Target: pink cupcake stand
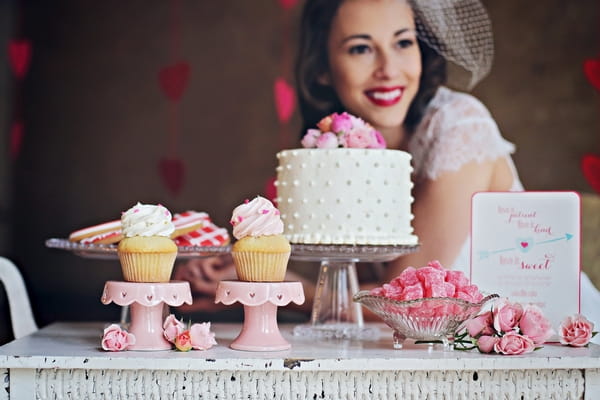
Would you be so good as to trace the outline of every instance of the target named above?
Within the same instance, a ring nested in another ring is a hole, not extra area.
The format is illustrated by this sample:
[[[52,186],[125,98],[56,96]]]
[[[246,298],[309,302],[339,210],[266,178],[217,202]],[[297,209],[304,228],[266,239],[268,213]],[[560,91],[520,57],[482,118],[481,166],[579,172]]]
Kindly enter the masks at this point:
[[[214,302],[229,305],[239,301],[244,307],[244,320],[241,332],[230,345],[231,349],[249,351],[279,351],[291,348],[291,344],[282,337],[277,324],[277,307],[285,306],[291,302],[302,304],[305,300],[302,284],[298,282],[255,282],[233,281],[221,281],[218,285]]]
[[[100,302],[106,305],[112,302],[121,306],[130,306],[131,322],[128,331],[136,336],[136,343],[128,348],[132,350],[151,351],[162,350],[171,350],[172,344],[163,337],[164,305],[179,306],[184,303],[192,305],[192,297],[189,282],[185,281],[174,281],[163,283],[144,283],[120,281],[106,281]]]

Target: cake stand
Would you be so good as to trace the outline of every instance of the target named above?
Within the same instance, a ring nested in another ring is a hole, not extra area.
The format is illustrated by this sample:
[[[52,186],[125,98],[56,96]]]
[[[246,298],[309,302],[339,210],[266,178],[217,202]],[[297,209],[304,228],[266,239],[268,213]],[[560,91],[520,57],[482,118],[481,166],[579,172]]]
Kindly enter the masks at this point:
[[[167,350],[172,349],[172,344],[165,339],[163,333],[164,305],[179,306],[184,303],[193,304],[189,282],[185,281],[174,281],[163,283],[145,283],[118,281],[106,281],[100,302],[106,305],[112,302],[121,306],[130,306],[131,322],[128,331],[136,336],[136,343],[128,348],[132,350],[140,350],[144,351]]]
[[[380,331],[374,327],[365,327],[361,305],[352,301],[353,295],[359,291],[359,286],[356,271],[356,262],[385,262],[416,251],[420,245],[328,245],[292,244],[291,258],[300,261],[320,261],[320,267],[311,316],[310,325],[297,325],[293,332],[295,336],[304,336],[311,337],[377,340]]]
[[[215,303],[221,302],[227,306],[239,301],[244,307],[244,320],[241,332],[230,345],[231,349],[249,351],[279,351],[291,348],[291,344],[282,337],[277,324],[277,307],[286,305],[290,303],[302,304],[305,299],[301,282],[255,282],[233,281],[220,281],[217,287]]]

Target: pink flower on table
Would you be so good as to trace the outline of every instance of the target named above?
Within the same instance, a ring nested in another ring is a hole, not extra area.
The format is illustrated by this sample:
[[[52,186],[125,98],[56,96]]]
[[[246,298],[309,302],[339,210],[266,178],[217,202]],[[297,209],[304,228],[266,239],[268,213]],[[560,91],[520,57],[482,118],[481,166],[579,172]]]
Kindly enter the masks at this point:
[[[330,128],[332,132],[337,133],[345,133],[350,131],[353,127],[353,119],[350,114],[344,112],[340,114],[333,114],[333,116]]]
[[[518,355],[527,353],[531,352],[535,349],[535,345],[533,341],[529,337],[521,335],[514,331],[510,331],[503,335],[494,345],[494,350],[498,353],[509,355]]]
[[[494,328],[499,332],[508,332],[513,330],[518,324],[523,312],[522,306],[518,303],[512,304],[505,297],[495,302],[493,311],[494,317]]]
[[[466,321],[465,326],[469,335],[474,338],[480,335],[491,335],[494,333],[493,326],[493,317],[491,311],[488,311]]]
[[[326,132],[321,134],[317,140],[316,144],[317,148],[326,149],[333,149],[338,147],[338,139],[336,135],[334,133],[330,132]]]
[[[493,351],[494,351],[494,346],[500,341],[500,337],[496,336],[483,335],[478,338],[476,343],[479,351],[483,353],[489,353]]]
[[[206,350],[217,344],[215,337],[215,333],[210,331],[210,322],[205,323],[196,323],[191,326],[190,331],[191,344],[193,349],[200,350]]]
[[[305,148],[313,148],[317,146],[317,141],[321,134],[321,131],[316,129],[308,129],[306,134],[304,136],[301,141],[302,146]]]
[[[178,335],[175,339],[174,343],[177,350],[184,352],[186,352],[192,349],[192,345],[191,341],[190,332],[191,331],[187,330]]]
[[[163,326],[164,331],[163,332],[165,339],[171,343],[174,343],[176,338],[183,332],[185,331],[185,327],[184,323],[179,320],[171,313],[170,315],[166,317]]]
[[[131,334],[126,331],[121,329],[117,324],[112,324],[104,330],[102,341],[102,346],[103,350],[108,351],[120,351],[125,350],[131,345],[135,344],[136,340],[135,335]]]
[[[591,321],[587,320],[582,314],[576,314],[575,315],[567,317],[561,324],[559,328],[560,343],[566,345],[577,347],[581,347],[586,346],[594,335],[593,329],[594,325]]]
[[[542,311],[538,306],[531,304],[525,306],[524,310],[519,323],[520,333],[527,336],[537,345],[542,344],[551,337],[554,332],[548,319],[545,318]]]

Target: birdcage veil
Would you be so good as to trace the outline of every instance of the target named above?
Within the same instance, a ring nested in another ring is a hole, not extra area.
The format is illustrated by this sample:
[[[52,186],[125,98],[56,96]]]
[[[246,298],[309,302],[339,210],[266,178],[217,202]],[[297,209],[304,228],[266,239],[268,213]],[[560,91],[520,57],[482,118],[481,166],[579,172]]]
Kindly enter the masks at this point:
[[[491,22],[486,10],[479,0],[409,0],[414,12],[418,37],[449,62],[448,80],[450,85],[466,89],[471,89],[483,78],[489,73],[492,64],[494,52]]]

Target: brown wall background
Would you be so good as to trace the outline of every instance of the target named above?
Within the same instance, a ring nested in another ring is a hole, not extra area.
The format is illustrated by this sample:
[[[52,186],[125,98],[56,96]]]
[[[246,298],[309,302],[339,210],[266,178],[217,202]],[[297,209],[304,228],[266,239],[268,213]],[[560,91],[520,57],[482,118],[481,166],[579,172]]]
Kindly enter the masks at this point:
[[[33,41],[34,55],[24,88],[26,132],[21,157],[14,163],[7,158],[6,140],[1,141],[0,190],[0,249],[18,263],[26,279],[40,326],[58,319],[116,320],[119,308],[100,304],[99,299],[105,280],[121,278],[119,261],[84,259],[67,252],[44,248],[46,238],[65,237],[75,229],[115,218],[136,202],[161,202],[174,212],[191,209],[208,211],[218,225],[226,226],[232,208],[245,198],[262,192],[266,180],[274,174],[280,132],[272,98],[272,82],[281,72],[284,43],[282,11],[275,0],[239,1],[181,1],[181,56],[191,64],[191,81],[181,103],[180,155],[187,167],[186,185],[178,197],[172,195],[164,188],[157,171],[157,160],[166,155],[169,107],[157,84],[157,71],[169,63],[169,1],[87,2],[66,0],[59,2],[32,2],[24,8],[25,35]],[[489,108],[506,138],[518,145],[514,158],[526,188],[533,190],[562,190],[591,191],[580,170],[579,161],[585,152],[600,153],[597,94],[582,74],[582,61],[598,54],[598,0],[561,1],[557,0],[529,1],[525,7],[522,0],[484,1],[493,21],[496,45],[495,63],[490,76],[473,91]],[[12,93],[5,55],[0,55],[0,129],[7,138]],[[287,144],[294,147],[300,120],[294,116]],[[3,30],[0,39],[5,42],[12,34]]]

